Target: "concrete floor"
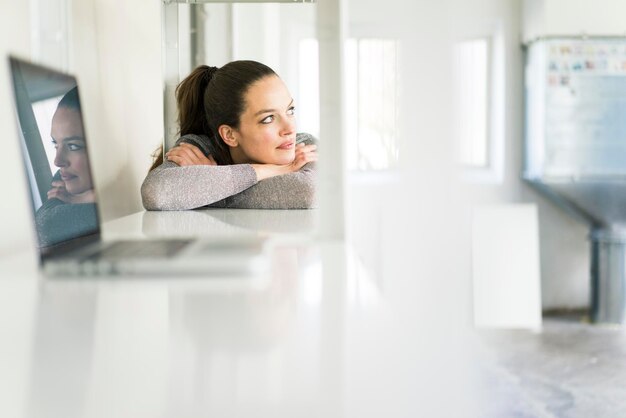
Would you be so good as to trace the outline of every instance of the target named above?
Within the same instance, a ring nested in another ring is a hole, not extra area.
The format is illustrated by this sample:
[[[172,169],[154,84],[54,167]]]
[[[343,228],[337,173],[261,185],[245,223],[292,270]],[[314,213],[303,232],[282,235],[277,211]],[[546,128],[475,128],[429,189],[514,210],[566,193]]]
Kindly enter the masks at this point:
[[[546,317],[541,332],[523,331],[481,331],[480,335],[487,361],[481,363],[481,375],[486,397],[482,403],[480,417],[569,417],[592,418],[626,417],[626,328],[607,325],[591,325],[582,317],[561,317]]]

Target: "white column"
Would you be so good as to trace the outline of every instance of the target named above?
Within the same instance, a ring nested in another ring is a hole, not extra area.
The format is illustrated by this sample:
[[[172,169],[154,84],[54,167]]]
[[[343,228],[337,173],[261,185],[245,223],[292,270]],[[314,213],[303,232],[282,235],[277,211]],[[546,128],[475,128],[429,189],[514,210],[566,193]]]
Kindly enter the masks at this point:
[[[174,3],[169,0],[162,1],[162,58],[164,89],[164,151],[169,149],[175,143],[177,130],[176,115],[175,89],[179,81],[179,35],[178,27],[179,23],[178,14],[178,4]]]
[[[317,3],[317,25],[319,45],[320,79],[320,170],[319,175],[320,225],[319,236],[323,239],[343,239],[345,234],[344,208],[345,194],[345,159],[344,94],[343,71],[343,49],[346,31],[347,10],[345,0],[322,0]]]

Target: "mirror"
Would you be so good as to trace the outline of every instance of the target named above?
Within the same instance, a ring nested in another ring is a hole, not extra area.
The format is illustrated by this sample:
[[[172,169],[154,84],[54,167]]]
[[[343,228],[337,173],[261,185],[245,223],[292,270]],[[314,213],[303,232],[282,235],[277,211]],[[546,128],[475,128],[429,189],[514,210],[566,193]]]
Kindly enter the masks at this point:
[[[346,32],[345,0],[330,0],[316,4],[285,2],[271,3],[181,4],[164,2],[162,8],[164,73],[164,150],[171,148],[177,138],[175,91],[177,84],[199,63],[217,66],[229,61],[246,58],[268,63],[281,77],[298,105],[298,131],[311,133],[330,145],[326,150],[321,146],[316,187],[320,210],[320,227],[316,234],[321,237],[338,238],[344,236],[344,190],[345,166],[342,143],[346,141],[343,88],[344,68],[343,48]],[[318,32],[318,27],[324,27],[324,32]],[[317,65],[307,64],[313,60]]]
[[[297,105],[298,132],[307,132],[319,138],[319,99],[316,30],[316,5],[309,3],[291,3],[230,3],[174,4],[165,5],[163,14],[165,98],[165,148],[169,149],[177,139],[176,108],[174,93],[177,84],[197,66],[203,64],[219,67],[233,60],[249,59],[261,62],[271,67],[285,82]]]

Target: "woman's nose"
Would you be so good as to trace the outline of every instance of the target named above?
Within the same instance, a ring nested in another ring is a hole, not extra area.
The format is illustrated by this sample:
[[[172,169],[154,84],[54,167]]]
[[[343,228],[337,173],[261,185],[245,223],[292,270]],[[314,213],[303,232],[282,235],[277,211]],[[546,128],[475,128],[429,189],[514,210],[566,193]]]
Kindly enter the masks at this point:
[[[293,118],[289,118],[285,119],[282,127],[282,131],[283,135],[288,135],[292,134],[295,130],[296,129],[295,118],[291,117]]]
[[[56,153],[54,160],[54,165],[58,167],[66,167],[67,165],[67,159],[65,158],[65,154],[62,149],[63,148],[57,148]]]

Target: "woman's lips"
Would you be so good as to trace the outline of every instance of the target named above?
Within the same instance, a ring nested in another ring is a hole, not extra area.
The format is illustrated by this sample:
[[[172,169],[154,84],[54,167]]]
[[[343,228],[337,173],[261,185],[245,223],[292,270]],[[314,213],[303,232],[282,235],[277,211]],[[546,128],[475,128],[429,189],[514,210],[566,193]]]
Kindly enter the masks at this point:
[[[277,147],[278,149],[287,150],[292,148],[295,144],[295,142],[293,141],[288,141],[283,143],[278,147]]]
[[[62,180],[66,182],[75,179],[77,176],[69,174],[62,174],[61,177]]]

